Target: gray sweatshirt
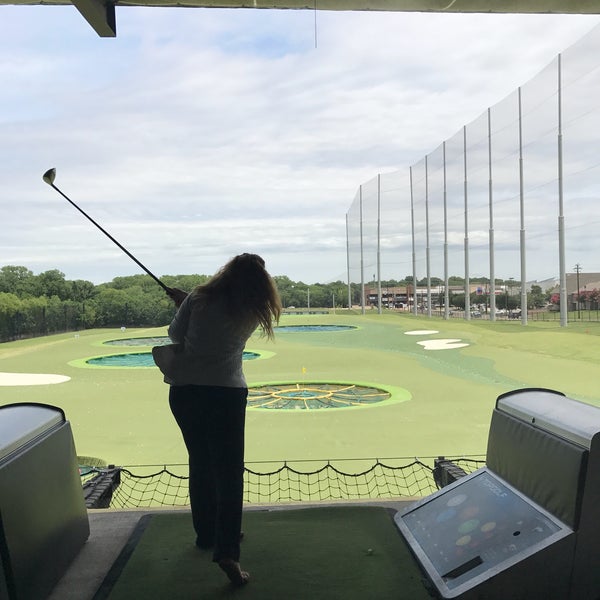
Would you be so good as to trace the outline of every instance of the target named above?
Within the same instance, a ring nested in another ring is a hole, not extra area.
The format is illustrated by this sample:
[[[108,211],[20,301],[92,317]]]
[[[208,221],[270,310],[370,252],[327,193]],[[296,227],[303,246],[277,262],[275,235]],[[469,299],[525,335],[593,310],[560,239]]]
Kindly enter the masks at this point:
[[[172,341],[183,346],[183,350],[175,354],[174,365],[170,376],[165,376],[165,381],[173,385],[206,385],[230,387],[247,387],[242,367],[243,353],[246,342],[259,323],[244,327],[229,317],[221,304],[217,302],[203,303],[195,302],[193,294],[189,294],[183,302],[168,329],[168,334]]]

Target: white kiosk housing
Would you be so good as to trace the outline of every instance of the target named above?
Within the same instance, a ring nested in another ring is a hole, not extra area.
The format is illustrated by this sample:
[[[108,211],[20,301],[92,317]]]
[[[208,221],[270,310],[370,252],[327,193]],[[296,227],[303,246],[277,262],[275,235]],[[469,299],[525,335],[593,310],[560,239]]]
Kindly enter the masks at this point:
[[[46,597],[63,574],[89,536],[89,525],[70,425],[61,409],[43,404],[24,403],[0,406],[0,598],[11,600],[39,600]]]

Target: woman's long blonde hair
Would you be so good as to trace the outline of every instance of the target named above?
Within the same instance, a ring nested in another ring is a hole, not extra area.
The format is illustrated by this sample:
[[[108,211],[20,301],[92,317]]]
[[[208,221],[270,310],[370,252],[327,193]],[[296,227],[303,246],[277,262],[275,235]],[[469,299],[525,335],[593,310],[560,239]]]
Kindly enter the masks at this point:
[[[216,300],[223,302],[227,311],[232,319],[238,320],[243,324],[258,323],[264,334],[270,339],[274,338],[273,322],[278,322],[282,310],[281,301],[274,281],[265,268],[265,262],[261,257],[255,254],[244,253],[234,257],[227,263],[207,282],[196,287],[193,293],[199,301],[210,302]]]

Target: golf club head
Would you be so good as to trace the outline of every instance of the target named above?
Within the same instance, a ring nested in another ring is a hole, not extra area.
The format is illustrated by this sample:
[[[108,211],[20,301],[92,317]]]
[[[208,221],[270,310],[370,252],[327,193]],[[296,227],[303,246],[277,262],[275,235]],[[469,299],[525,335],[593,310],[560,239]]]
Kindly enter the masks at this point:
[[[49,185],[53,185],[56,175],[56,170],[55,168],[51,168],[44,173],[43,177],[43,181]]]

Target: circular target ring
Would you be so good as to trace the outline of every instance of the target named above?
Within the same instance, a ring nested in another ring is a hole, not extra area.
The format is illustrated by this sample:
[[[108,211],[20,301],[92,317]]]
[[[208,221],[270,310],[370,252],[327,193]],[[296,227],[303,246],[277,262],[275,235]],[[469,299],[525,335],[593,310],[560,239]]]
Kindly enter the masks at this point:
[[[369,386],[349,383],[339,383],[295,382],[297,383],[273,384],[261,385],[249,388],[248,401],[248,407],[275,410],[307,410],[345,408],[372,405],[382,402],[391,398],[391,393],[383,389]]]

